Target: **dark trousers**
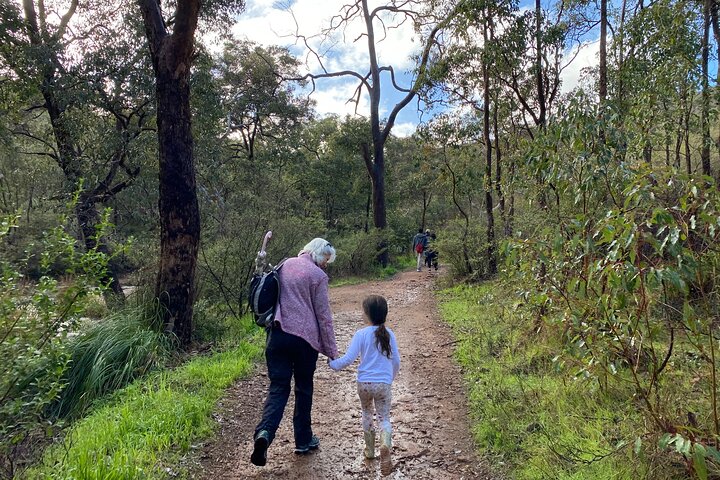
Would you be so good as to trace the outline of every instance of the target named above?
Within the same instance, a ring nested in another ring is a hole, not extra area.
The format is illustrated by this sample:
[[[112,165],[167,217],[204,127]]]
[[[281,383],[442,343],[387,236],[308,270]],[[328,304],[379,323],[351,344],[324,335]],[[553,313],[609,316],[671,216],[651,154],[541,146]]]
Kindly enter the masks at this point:
[[[309,443],[312,435],[311,416],[313,389],[313,380],[318,354],[305,340],[297,336],[289,334],[276,327],[268,331],[265,354],[270,385],[267,397],[264,405],[263,416],[255,431],[255,436],[261,430],[267,430],[272,441],[279,426],[290,394],[291,380],[294,376],[294,385],[295,400],[293,420],[294,435],[296,446],[303,446]]]

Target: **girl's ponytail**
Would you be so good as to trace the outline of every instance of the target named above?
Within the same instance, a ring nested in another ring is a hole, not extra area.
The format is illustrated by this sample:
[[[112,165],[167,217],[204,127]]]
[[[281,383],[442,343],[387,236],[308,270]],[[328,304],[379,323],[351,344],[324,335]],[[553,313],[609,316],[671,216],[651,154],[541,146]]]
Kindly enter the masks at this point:
[[[375,336],[376,344],[383,354],[388,358],[392,357],[391,356],[390,336],[388,331],[386,328],[384,322],[378,326],[375,332]]]
[[[366,298],[363,302],[363,309],[368,318],[371,320],[372,324],[378,327],[375,332],[375,337],[376,343],[382,354],[389,358],[391,357],[390,335],[385,325],[388,308],[386,300],[381,296],[373,295]]]

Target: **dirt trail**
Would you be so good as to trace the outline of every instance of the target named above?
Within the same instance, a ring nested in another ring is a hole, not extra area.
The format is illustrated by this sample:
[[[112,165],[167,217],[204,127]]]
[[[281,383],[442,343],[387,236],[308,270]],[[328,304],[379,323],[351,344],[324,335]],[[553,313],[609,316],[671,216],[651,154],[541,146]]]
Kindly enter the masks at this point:
[[[452,339],[448,328],[440,321],[431,291],[435,272],[403,272],[389,280],[331,289],[330,293],[339,350],[344,352],[353,334],[362,324],[361,301],[367,294],[381,294],[389,300],[388,324],[396,334],[401,354],[401,371],[394,383],[391,415],[393,426],[393,471],[388,477],[381,477],[378,461],[365,461],[362,455],[363,444],[359,405],[355,384],[355,367],[336,373],[327,366],[325,357],[321,356],[316,373],[313,412],[313,429],[321,441],[320,450],[302,457],[293,453],[292,416],[292,395],[275,441],[268,451],[268,464],[261,468],[250,464],[253,428],[259,420],[267,382],[264,365],[259,366],[257,374],[235,385],[223,399],[217,419],[220,424],[219,435],[213,443],[203,446],[194,477],[211,480],[228,479],[357,479],[364,478],[413,479],[489,479],[498,477],[475,455],[470,435],[466,400],[461,371],[452,358]]]

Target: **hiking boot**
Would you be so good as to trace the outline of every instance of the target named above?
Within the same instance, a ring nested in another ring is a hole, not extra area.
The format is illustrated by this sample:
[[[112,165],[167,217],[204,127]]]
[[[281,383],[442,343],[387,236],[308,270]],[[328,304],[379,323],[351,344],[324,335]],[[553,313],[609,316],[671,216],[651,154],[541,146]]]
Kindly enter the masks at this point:
[[[294,453],[299,454],[304,454],[309,452],[309,451],[318,449],[320,442],[318,436],[312,435],[310,442],[304,445],[296,446]]]
[[[387,431],[382,431],[380,435],[381,444],[380,449],[380,466],[382,475],[385,476],[389,475],[391,472],[393,467],[390,455],[392,446],[391,437],[391,432]]]
[[[267,450],[269,446],[270,442],[270,437],[269,432],[265,430],[261,430],[255,437],[254,442],[254,449],[251,455],[251,463],[257,466],[265,466],[267,461]]]
[[[365,458],[370,459],[376,458],[375,455],[375,442],[376,432],[373,430],[369,431],[364,431],[364,437],[365,445],[364,454]]]

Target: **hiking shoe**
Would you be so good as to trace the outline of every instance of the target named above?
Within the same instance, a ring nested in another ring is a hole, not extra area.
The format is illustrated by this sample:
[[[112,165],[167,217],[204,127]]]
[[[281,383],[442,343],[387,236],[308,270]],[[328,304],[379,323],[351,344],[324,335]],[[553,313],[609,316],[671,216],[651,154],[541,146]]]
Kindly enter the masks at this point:
[[[267,461],[267,450],[270,443],[269,439],[270,437],[269,432],[265,430],[260,430],[256,436],[254,442],[254,449],[251,455],[251,463],[257,466],[265,466]]]
[[[294,453],[299,454],[304,454],[309,452],[309,451],[318,449],[320,442],[318,436],[312,435],[310,442],[304,445],[300,446],[296,446]]]

